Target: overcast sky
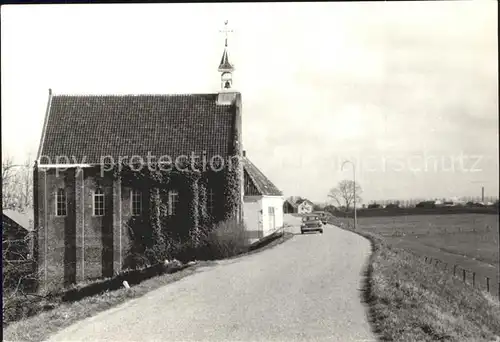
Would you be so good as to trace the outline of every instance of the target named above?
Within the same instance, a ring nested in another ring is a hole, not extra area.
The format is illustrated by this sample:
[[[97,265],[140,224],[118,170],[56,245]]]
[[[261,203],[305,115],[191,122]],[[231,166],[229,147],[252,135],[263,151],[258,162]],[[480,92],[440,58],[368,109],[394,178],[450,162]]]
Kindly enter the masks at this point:
[[[363,189],[363,200],[425,198],[480,195],[481,185],[485,186],[487,195],[498,195],[498,82],[497,1],[429,2],[290,3],[66,5],[1,6],[2,152],[22,161],[30,153],[37,153],[50,87],[55,94],[193,93],[218,91],[220,77],[217,70],[223,48],[224,37],[220,32],[226,19],[234,32],[229,37],[230,60],[235,64],[234,87],[243,93],[243,143],[249,157],[287,195],[299,195],[323,202],[329,189],[341,180],[352,178],[352,168],[348,164],[341,172],[340,163],[347,158],[355,163],[357,180]]]

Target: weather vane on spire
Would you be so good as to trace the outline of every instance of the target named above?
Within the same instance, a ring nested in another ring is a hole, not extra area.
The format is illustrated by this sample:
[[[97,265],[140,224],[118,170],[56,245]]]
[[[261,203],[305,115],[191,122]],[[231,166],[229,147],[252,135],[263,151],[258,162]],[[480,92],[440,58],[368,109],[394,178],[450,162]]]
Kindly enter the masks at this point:
[[[228,33],[232,33],[233,31],[234,30],[229,30],[227,26],[228,22],[228,20],[225,20],[224,25],[225,25],[223,30],[221,30],[219,31],[225,33],[225,45],[227,48]]]

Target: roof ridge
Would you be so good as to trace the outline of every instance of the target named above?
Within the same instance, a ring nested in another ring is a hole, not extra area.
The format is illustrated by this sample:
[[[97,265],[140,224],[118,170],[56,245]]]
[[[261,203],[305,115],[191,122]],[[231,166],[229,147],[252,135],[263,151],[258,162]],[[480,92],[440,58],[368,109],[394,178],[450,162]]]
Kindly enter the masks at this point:
[[[211,95],[218,95],[220,92],[206,92],[204,93],[172,93],[168,94],[156,93],[151,93],[129,94],[131,93],[125,94],[86,94],[82,93],[76,94],[72,94],[68,93],[64,94],[53,94],[54,97],[90,97],[88,96],[97,97],[111,97],[109,96],[118,97],[124,97],[137,96],[135,97],[144,96],[163,96],[167,97],[182,96],[188,96]]]

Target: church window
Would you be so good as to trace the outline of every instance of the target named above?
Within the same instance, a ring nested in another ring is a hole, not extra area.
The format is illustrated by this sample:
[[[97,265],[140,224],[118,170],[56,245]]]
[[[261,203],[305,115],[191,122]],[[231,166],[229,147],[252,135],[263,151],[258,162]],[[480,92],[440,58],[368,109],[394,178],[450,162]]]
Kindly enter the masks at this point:
[[[97,188],[94,193],[93,198],[93,212],[94,216],[104,216],[105,211],[104,202],[104,193],[102,189],[101,188]]]
[[[171,216],[175,215],[179,200],[179,196],[178,191],[174,190],[170,190],[168,193],[168,214]]]
[[[65,189],[61,188],[57,190],[56,195],[56,216],[66,216],[67,214],[67,204],[66,193]]]
[[[142,209],[142,193],[138,190],[133,189],[135,190],[131,190],[131,215],[133,216],[137,216],[141,215]]]
[[[214,208],[214,201],[215,199],[214,192],[210,187],[207,192],[207,202],[206,200],[207,206],[207,210],[208,214],[213,214]]]

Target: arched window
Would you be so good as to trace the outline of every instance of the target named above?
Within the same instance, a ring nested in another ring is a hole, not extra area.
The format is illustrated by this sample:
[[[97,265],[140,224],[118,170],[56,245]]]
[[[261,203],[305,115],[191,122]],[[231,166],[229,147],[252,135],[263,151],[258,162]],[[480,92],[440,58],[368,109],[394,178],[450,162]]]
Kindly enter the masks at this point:
[[[226,89],[230,88],[230,82],[228,81],[226,81],[225,86]]]
[[[94,193],[93,198],[93,215],[96,216],[104,216],[105,212],[104,192],[101,188],[97,188]]]
[[[65,189],[61,188],[59,188],[56,193],[56,216],[66,216],[67,214],[67,202],[66,193]]]

